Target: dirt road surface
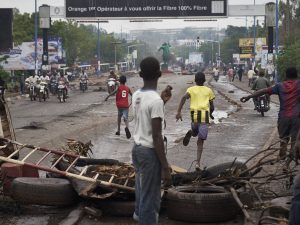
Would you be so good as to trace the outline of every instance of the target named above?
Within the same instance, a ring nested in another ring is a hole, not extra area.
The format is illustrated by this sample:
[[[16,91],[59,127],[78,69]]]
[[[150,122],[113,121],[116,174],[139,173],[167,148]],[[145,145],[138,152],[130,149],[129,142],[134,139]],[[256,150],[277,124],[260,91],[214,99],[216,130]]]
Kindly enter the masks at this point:
[[[59,148],[65,144],[65,138],[72,138],[86,142],[91,140],[94,145],[93,152],[95,158],[111,158],[126,162],[131,162],[131,149],[134,141],[126,139],[124,129],[124,123],[121,127],[121,136],[115,136],[117,111],[114,103],[115,99],[111,97],[106,103],[104,99],[108,93],[96,91],[99,87],[95,86],[90,88],[86,93],[82,93],[78,90],[70,90],[70,97],[66,103],[61,103],[53,96],[45,102],[32,102],[27,98],[15,99],[9,104],[18,142],[32,144],[43,147]],[[210,127],[208,139],[204,145],[204,150],[201,161],[201,168],[224,162],[232,161],[236,158],[243,161],[261,149],[270,136],[276,125],[278,106],[271,103],[271,110],[263,117],[254,110],[253,102],[240,103],[239,99],[247,93],[228,83],[225,79],[221,78],[217,83],[213,81],[210,83],[216,95],[215,106],[216,110],[214,113],[215,119]],[[179,102],[186,89],[194,84],[194,76],[190,75],[183,76],[168,74],[159,79],[159,91],[169,85],[173,86],[173,96],[166,106],[166,117],[167,125],[164,132],[168,139],[168,149],[167,156],[170,163],[189,170],[194,170],[194,161],[196,157],[196,138],[192,139],[187,147],[182,146],[182,139],[190,126],[189,102],[186,102],[182,112],[184,120],[176,122],[175,117]],[[64,217],[66,213],[58,213],[54,215],[45,213],[41,215],[33,215],[23,214],[19,216],[5,215],[0,217],[0,224],[30,224],[35,225],[58,224],[58,221]],[[112,218],[108,217],[101,220],[101,224],[136,224],[131,218]],[[142,86],[142,80],[136,75],[130,75],[127,84],[134,91]],[[168,220],[165,215],[161,215],[160,224],[168,224],[183,225],[187,223]],[[99,222],[90,220],[86,217],[78,224],[99,224]],[[240,219],[221,224],[243,224]],[[130,122],[130,130],[133,130],[134,122]],[[129,112],[129,119],[132,120],[132,112]],[[98,79],[103,82],[105,76]]]

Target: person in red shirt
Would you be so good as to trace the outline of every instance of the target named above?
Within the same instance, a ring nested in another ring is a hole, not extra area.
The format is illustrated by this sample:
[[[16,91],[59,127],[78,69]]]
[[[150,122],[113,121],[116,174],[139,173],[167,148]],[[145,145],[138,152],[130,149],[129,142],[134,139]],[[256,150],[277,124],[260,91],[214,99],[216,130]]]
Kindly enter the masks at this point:
[[[108,95],[105,99],[105,101],[107,101],[109,97],[115,94],[116,94],[116,105],[118,109],[118,129],[116,133],[114,134],[119,135],[120,135],[120,129],[121,121],[122,117],[123,117],[125,124],[126,127],[125,128],[126,137],[129,139],[131,136],[131,134],[128,127],[128,110],[129,108],[128,95],[132,96],[132,93],[129,87],[125,85],[126,81],[127,81],[125,76],[121,75],[119,79],[120,85],[114,92]]]

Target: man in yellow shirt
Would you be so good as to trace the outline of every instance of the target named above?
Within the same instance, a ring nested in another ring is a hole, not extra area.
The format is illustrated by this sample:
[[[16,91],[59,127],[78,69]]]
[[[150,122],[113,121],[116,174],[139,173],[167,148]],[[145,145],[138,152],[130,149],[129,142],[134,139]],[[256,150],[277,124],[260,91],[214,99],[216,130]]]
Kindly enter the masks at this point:
[[[213,119],[212,113],[214,110],[214,106],[213,101],[215,96],[212,90],[204,85],[205,81],[205,76],[203,72],[198,72],[195,76],[196,85],[187,89],[186,94],[182,98],[179,105],[177,114],[176,116],[176,120],[182,119],[181,111],[184,104],[187,99],[190,99],[191,122],[191,128],[186,134],[183,140],[183,145],[187,146],[190,140],[191,136],[198,136],[197,145],[197,159],[196,170],[200,170],[200,162],[203,149],[203,145],[206,138],[207,140],[209,119],[211,118]]]

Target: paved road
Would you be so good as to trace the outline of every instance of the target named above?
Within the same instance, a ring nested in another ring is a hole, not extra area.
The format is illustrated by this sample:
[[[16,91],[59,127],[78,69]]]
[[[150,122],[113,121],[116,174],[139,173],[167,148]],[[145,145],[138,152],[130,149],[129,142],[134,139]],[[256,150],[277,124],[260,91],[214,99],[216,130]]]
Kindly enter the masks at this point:
[[[131,160],[131,154],[132,140],[127,140],[123,131],[120,137],[115,136],[116,126],[116,111],[113,98],[104,104],[103,100],[107,93],[101,92],[94,92],[90,91],[83,94],[76,92],[70,93],[71,97],[66,103],[60,104],[57,99],[52,99],[46,103],[32,102],[26,99],[18,100],[10,105],[15,128],[16,128],[17,140],[33,144],[40,144],[53,147],[61,146],[66,136],[86,141],[91,140],[94,144],[94,158],[112,158],[127,162]],[[244,160],[261,149],[273,130],[276,123],[278,109],[276,105],[271,105],[272,109],[263,118],[254,110],[252,102],[245,103],[238,112],[236,106],[228,102],[218,91],[226,95],[233,100],[238,102],[239,98],[246,93],[225,82],[211,82],[216,95],[216,102],[215,123],[210,126],[209,136],[204,146],[203,156],[201,162],[203,167],[212,165],[222,162],[232,161],[236,157],[240,160]],[[191,86],[194,79],[193,76],[164,75],[160,80],[158,89],[162,90],[168,83],[174,88],[172,100],[166,105],[166,115],[167,125],[165,133],[169,140],[168,149],[168,158],[171,163],[187,169],[195,169],[191,165],[196,157],[196,140],[192,139],[189,146],[183,147],[181,141],[189,127],[189,116],[188,101],[183,110],[183,121],[175,123],[175,116],[178,104],[187,87]],[[24,215],[20,217],[1,218],[11,222],[5,224],[55,224],[53,217],[47,215],[39,216],[35,223],[30,217]],[[131,219],[105,218],[101,224],[134,224]],[[128,85],[134,89],[142,86],[141,79],[136,76],[129,79]],[[44,129],[35,130],[18,129],[29,124],[34,121],[40,123]],[[182,225],[188,223],[173,222],[162,216],[161,224],[169,224]],[[97,224],[95,222],[85,219],[79,224]],[[226,223],[227,224],[239,224],[239,221]],[[131,131],[134,123],[130,123]]]

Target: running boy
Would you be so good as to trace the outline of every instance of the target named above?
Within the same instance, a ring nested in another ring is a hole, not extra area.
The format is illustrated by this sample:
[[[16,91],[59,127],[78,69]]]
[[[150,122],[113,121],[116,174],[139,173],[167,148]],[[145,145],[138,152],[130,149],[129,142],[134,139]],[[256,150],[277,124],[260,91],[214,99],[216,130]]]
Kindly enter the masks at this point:
[[[128,127],[128,110],[129,108],[128,95],[131,95],[132,97],[132,93],[129,87],[125,85],[126,81],[127,81],[126,77],[122,75],[119,79],[120,85],[114,92],[108,95],[105,99],[105,101],[107,101],[109,97],[115,94],[116,92],[116,105],[118,109],[118,128],[116,133],[114,134],[119,135],[120,135],[120,129],[121,121],[122,117],[123,117],[125,124],[125,131],[127,139],[131,138],[131,134]]]
[[[184,104],[186,100],[190,98],[191,122],[192,120],[191,128],[186,134],[183,140],[183,145],[187,146],[190,140],[191,136],[198,136],[197,145],[197,159],[196,170],[200,170],[200,162],[203,149],[203,145],[205,140],[207,139],[208,131],[209,117],[213,118],[212,113],[214,110],[214,106],[213,101],[215,96],[212,90],[204,85],[205,81],[206,81],[204,73],[198,72],[195,77],[196,86],[188,88],[186,94],[182,98],[179,105],[178,110],[176,117],[176,120],[182,119],[181,111]]]

